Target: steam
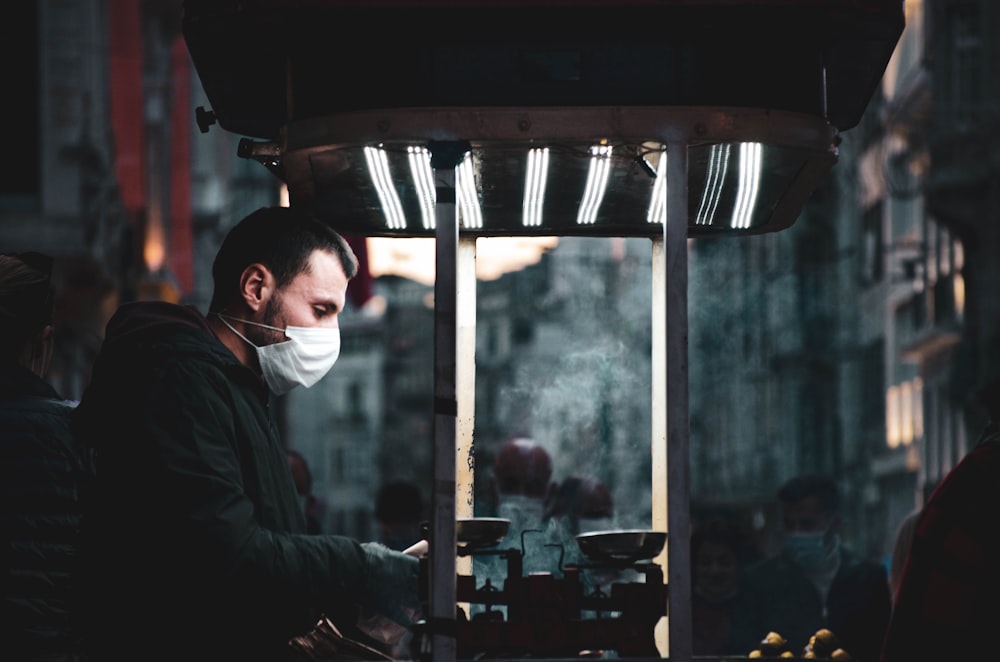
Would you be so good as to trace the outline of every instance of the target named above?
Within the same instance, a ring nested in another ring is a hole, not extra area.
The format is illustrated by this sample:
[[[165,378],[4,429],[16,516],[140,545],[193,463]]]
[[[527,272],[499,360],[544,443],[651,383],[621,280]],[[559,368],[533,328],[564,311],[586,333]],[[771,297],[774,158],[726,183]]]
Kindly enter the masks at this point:
[[[500,415],[545,447],[552,454],[555,481],[573,474],[591,475],[605,482],[611,489],[615,506],[615,525],[622,528],[648,528],[650,524],[651,344],[650,242],[646,240],[563,238],[555,252],[576,252],[575,259],[554,259],[551,284],[534,321],[535,335],[510,384],[497,395]]]

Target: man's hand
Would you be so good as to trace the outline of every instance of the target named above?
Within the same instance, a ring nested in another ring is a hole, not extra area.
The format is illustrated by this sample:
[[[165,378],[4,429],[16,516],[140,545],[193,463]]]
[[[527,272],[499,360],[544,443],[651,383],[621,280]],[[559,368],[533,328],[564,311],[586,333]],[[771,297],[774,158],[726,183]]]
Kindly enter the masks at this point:
[[[427,540],[421,540],[406,549],[401,553],[419,557],[425,557],[429,550],[429,545]]]
[[[361,601],[364,606],[379,614],[386,616],[399,624],[406,626],[413,623],[421,607],[419,596],[419,560],[412,554],[405,554],[375,542],[366,542],[361,544],[366,556],[366,583]]]

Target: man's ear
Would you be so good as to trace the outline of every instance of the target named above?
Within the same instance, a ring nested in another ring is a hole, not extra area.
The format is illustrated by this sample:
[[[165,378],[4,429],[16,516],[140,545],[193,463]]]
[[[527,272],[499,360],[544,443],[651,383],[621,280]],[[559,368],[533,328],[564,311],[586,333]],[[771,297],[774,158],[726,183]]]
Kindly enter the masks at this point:
[[[54,351],[54,344],[53,325],[48,324],[35,334],[31,338],[26,344],[23,356],[23,363],[38,376],[44,378],[48,371]]]
[[[247,306],[255,312],[260,310],[270,297],[274,289],[274,278],[270,271],[263,265],[259,263],[254,263],[245,268],[241,275],[240,282],[240,293]]]

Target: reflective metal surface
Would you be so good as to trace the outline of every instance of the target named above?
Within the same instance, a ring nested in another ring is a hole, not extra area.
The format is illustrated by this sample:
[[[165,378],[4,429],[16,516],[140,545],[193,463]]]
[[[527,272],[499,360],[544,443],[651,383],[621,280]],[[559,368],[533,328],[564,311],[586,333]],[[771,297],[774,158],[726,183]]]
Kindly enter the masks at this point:
[[[344,233],[414,237],[434,235],[435,173],[431,168],[435,145],[466,143],[468,151],[457,178],[460,233],[465,236],[662,236],[665,216],[666,143],[674,138],[688,143],[688,236],[743,235],[780,230],[793,223],[804,201],[837,160],[838,132],[823,119],[798,114],[727,108],[606,108],[580,109],[479,109],[475,111],[384,111],[338,115],[289,124],[283,144],[244,142],[243,153],[275,169],[288,186],[292,204],[308,206]],[[544,154],[544,165],[532,157]]]
[[[507,534],[511,520],[500,518],[479,517],[477,518],[457,518],[456,523],[456,536],[458,547],[469,549],[494,545],[502,541]]]
[[[661,552],[667,539],[667,533],[660,531],[638,530],[618,530],[616,531],[604,531],[579,534],[576,539],[581,551],[589,558],[601,561],[631,563],[644,559],[653,558]]]

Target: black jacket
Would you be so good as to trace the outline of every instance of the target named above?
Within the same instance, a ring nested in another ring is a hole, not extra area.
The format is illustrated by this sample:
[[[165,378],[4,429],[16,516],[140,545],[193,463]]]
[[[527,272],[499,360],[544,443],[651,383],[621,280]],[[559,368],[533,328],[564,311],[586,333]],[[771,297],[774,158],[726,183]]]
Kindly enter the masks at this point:
[[[62,400],[53,388],[27,369],[17,364],[9,363],[0,366],[0,554],[3,558],[3,573],[0,585],[0,659],[23,660],[75,660],[79,648],[73,638],[72,605],[72,585],[80,518],[80,496],[93,474],[91,454],[87,448],[74,440],[69,426],[73,403]]]
[[[156,301],[122,305],[109,323],[90,384],[75,415],[75,430],[96,448],[99,471],[84,527],[87,610],[93,649],[100,659],[151,659],[280,660],[287,652],[286,640],[309,630],[320,610],[336,621],[350,622],[365,581],[365,555],[359,543],[345,537],[309,535],[283,449],[270,416],[267,391],[261,379],[244,365],[216,338],[196,309]]]

